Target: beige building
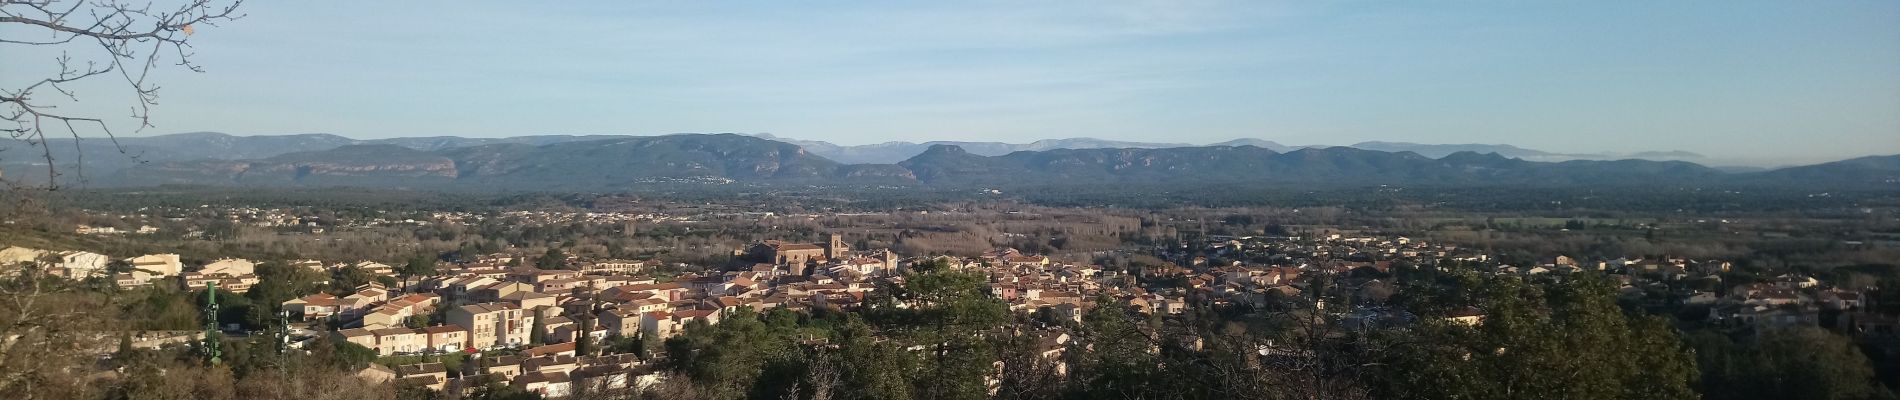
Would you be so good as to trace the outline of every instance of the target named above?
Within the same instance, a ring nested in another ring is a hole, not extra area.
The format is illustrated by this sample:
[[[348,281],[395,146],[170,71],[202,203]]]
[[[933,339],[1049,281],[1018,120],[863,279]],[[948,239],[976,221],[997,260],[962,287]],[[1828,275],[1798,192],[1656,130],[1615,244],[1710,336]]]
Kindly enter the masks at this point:
[[[427,335],[429,347],[442,352],[452,352],[468,348],[468,331],[460,326],[450,325],[440,325],[422,329]]]
[[[217,284],[220,290],[236,293],[245,293],[250,288],[259,282],[257,276],[250,274],[239,275],[211,274],[205,274],[193,272],[181,274],[180,279],[186,289],[195,291],[207,289],[213,283]]]
[[[597,262],[587,263],[581,265],[581,271],[591,273],[616,273],[627,274],[636,273],[644,269],[646,265],[645,262],[629,260],[605,260]]]
[[[663,339],[678,335],[690,324],[696,321],[702,321],[709,325],[717,324],[720,320],[722,314],[721,310],[709,310],[693,309],[674,312],[666,312],[660,311],[643,313],[640,318],[641,330],[643,334]]]
[[[809,261],[843,257],[849,251],[849,247],[843,243],[842,237],[836,234],[828,235],[828,242],[818,244],[796,243],[790,243],[774,240],[766,241],[752,247],[749,252],[756,258],[766,260],[771,263],[779,265],[801,265]]]
[[[1483,311],[1474,307],[1466,307],[1466,308],[1452,311],[1443,319],[1451,323],[1459,324],[1469,326],[1477,326],[1482,324],[1485,316]]]
[[[411,309],[404,307],[396,307],[385,305],[386,306],[377,307],[364,314],[362,320],[362,326],[369,328],[379,328],[402,327],[406,319],[413,315]]]
[[[531,292],[535,290],[534,285],[528,283],[513,281],[507,281],[494,283],[478,288],[472,289],[467,298],[475,301],[490,302],[500,301],[505,296],[519,292]]]
[[[394,267],[386,264],[372,261],[361,261],[347,265],[374,275],[394,275]]]
[[[132,258],[125,260],[128,265],[137,270],[142,270],[154,275],[161,277],[175,276],[183,273],[183,266],[177,254],[152,254]]]
[[[422,363],[418,364],[401,365],[396,368],[397,373],[400,377],[399,384],[407,386],[422,387],[438,391],[442,390],[448,379],[447,371],[443,363]]]
[[[217,274],[231,275],[233,276],[254,274],[255,263],[244,259],[229,258],[217,260],[207,264],[197,272],[208,275]]]
[[[521,364],[522,357],[510,355],[508,356],[502,356],[490,357],[481,359],[482,373],[487,374],[498,374],[507,378],[512,379],[522,373]]]
[[[531,329],[523,311],[517,305],[505,303],[481,303],[448,310],[448,322],[468,330],[469,347],[481,349],[518,346],[528,343]]]
[[[327,272],[328,268],[322,261],[316,260],[307,259],[303,260],[294,260],[289,263],[290,267],[302,268],[317,272]]]
[[[674,316],[670,313],[662,311],[655,311],[641,314],[640,322],[641,334],[663,339],[669,338],[677,334],[680,328],[678,324],[674,321]]]
[[[326,318],[339,312],[340,300],[335,296],[325,293],[320,293],[286,301],[283,305],[284,309],[301,316],[300,318],[305,321]]]
[[[513,381],[513,386],[524,391],[538,394],[547,398],[556,398],[568,396],[570,392],[571,378],[564,372],[531,372],[523,375]]]
[[[643,313],[637,309],[624,306],[601,311],[598,316],[598,324],[607,330],[610,335],[619,335],[623,337],[630,337],[640,330]]]
[[[544,308],[557,308],[556,296],[547,294],[525,291],[520,291],[500,297],[498,301],[514,304],[518,307],[525,310],[536,310]]]
[[[357,344],[372,349],[377,349],[377,337],[371,330],[357,328],[359,329],[345,329],[332,332],[332,340]]]
[[[404,354],[422,351],[428,347],[428,335],[419,329],[399,328],[373,330],[378,344],[374,348],[378,350],[379,354],[386,355]]]

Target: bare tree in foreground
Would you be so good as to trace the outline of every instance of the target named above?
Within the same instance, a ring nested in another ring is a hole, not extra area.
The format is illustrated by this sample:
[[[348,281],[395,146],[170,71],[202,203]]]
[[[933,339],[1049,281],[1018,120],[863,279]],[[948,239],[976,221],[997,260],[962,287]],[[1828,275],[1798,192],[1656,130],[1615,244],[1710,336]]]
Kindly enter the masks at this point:
[[[137,122],[137,131],[151,126],[149,109],[157,103],[160,86],[149,78],[154,71],[172,64],[197,73],[204,70],[191,62],[192,50],[188,40],[196,29],[242,17],[234,12],[242,1],[189,0],[186,4],[161,5],[157,3],[111,0],[0,0],[0,37],[0,49],[40,46],[60,48],[60,55],[52,60],[58,69],[37,80],[25,80],[0,88],[0,118],[11,124],[0,124],[0,132],[39,148],[47,164],[47,187],[57,187],[58,172],[47,140],[49,133],[78,140],[87,135],[102,135],[118,144],[107,117],[69,114],[57,108],[56,100],[78,101],[77,93],[67,85],[97,77],[121,78],[135,98],[128,117]]]
[[[20,399],[88,397],[91,393],[85,382],[85,366],[90,354],[106,345],[109,340],[88,328],[102,325],[110,315],[97,311],[108,306],[101,297],[80,295],[68,282],[45,276],[41,262],[0,274],[0,398]]]

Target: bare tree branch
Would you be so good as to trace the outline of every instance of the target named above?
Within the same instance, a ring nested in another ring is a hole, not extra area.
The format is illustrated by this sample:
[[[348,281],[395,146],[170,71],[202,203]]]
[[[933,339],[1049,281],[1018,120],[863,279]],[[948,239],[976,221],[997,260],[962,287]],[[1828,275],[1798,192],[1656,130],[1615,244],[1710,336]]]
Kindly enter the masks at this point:
[[[134,132],[153,127],[149,112],[157,103],[161,87],[149,79],[154,71],[163,67],[163,55],[169,53],[177,58],[172,64],[193,72],[204,72],[201,67],[191,62],[189,38],[199,26],[215,27],[218,23],[242,18],[236,11],[242,1],[190,0],[182,4],[157,8],[151,3],[139,4],[121,0],[0,0],[0,26],[17,27],[6,32],[23,32],[20,37],[0,37],[0,45],[45,46],[66,46],[87,39],[98,46],[82,46],[104,51],[95,58],[87,58],[82,69],[74,60],[68,48],[53,60],[59,71],[53,75],[18,88],[0,88],[0,101],[6,108],[0,117],[13,125],[0,128],[11,138],[39,147],[48,169],[46,186],[50,189],[58,188],[60,175],[53,150],[48,145],[47,124],[56,123],[65,127],[77,151],[82,149],[78,142],[91,134],[104,135],[122,155],[138,159],[120,144],[107,119],[96,116],[73,115],[60,112],[41,95],[42,89],[49,88],[71,102],[79,101],[77,94],[61,85],[117,71],[135,99],[129,117],[138,124]],[[75,160],[80,182],[84,182],[82,154]]]

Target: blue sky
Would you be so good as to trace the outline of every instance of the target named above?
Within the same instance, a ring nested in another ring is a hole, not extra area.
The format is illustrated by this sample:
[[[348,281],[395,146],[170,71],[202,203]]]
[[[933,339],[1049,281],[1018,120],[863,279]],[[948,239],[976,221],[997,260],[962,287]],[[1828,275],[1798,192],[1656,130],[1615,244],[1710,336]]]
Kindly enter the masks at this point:
[[[204,74],[168,72],[151,134],[196,131],[259,134],[325,132],[360,138],[435,135],[488,136],[601,133],[748,132],[856,144],[901,140],[1028,140],[1083,136],[1125,140],[1205,143],[1249,136],[1292,144],[1347,144],[1368,140],[1438,143],[1505,143],[1553,151],[1588,152],[1680,149],[1759,163],[1804,162],[1900,152],[1900,1],[1480,2],[1236,2],[1190,1],[1135,2],[600,2],[596,3],[259,1],[247,3],[243,20],[200,31],[193,39]],[[130,99],[109,86],[84,87],[75,109],[121,116]],[[35,50],[13,52],[2,72],[31,70],[15,60],[51,57]]]

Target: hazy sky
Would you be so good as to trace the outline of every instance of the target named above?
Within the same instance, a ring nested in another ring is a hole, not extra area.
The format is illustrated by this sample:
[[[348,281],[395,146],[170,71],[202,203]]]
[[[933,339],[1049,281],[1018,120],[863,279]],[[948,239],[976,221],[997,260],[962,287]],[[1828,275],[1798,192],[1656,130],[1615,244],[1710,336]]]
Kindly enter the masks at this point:
[[[1125,140],[1206,143],[1250,136],[1290,144],[1347,144],[1367,140],[1439,143],[1507,143],[1546,150],[1584,152],[1683,149],[1721,157],[1799,161],[1900,153],[1900,1],[1440,2],[1305,2],[1281,4],[1253,1],[1054,2],[839,2],[811,1],[604,3],[252,1],[242,21],[200,29],[193,39],[205,74],[167,73],[152,134],[207,130],[241,134],[325,132],[360,138],[433,135],[491,136],[597,133],[749,132],[854,144],[901,140],[1015,140],[1084,136]],[[86,86],[75,109],[122,116],[131,99],[121,92]],[[50,54],[15,49],[4,55],[0,83],[15,82]]]

